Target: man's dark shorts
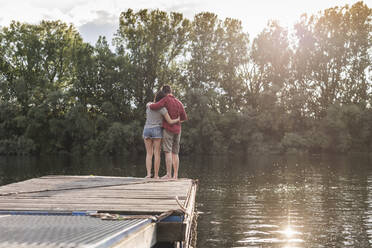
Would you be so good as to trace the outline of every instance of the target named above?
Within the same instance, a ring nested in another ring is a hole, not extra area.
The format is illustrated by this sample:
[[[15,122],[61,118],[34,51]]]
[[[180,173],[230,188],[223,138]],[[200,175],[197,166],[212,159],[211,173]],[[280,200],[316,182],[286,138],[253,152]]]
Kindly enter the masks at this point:
[[[162,147],[164,152],[172,152],[173,154],[177,154],[179,153],[180,145],[180,141],[181,133],[177,134],[171,132],[165,129],[163,131]]]

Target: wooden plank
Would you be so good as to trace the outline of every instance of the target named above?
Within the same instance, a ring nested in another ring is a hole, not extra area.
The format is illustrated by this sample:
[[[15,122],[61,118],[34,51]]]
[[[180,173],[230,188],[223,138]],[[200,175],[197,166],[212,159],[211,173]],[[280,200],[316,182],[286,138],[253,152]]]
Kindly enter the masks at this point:
[[[138,202],[141,200],[148,200],[152,201],[163,200],[170,200],[175,201],[175,199],[177,198],[164,195],[165,196],[135,196],[119,197],[111,196],[107,197],[103,196],[93,196],[83,197],[88,201],[122,201],[127,200],[131,201],[135,200]],[[22,200],[48,200],[48,199],[52,201],[55,200],[74,201],[79,200],[80,202],[82,198],[78,196],[70,197],[68,198],[70,199],[62,199],[65,197],[58,197],[55,196],[51,197],[27,197],[7,198],[3,200],[15,200],[13,201]],[[185,197],[183,196],[179,196],[178,198],[180,202],[186,202]],[[2,201],[0,198],[0,202]]]
[[[181,187],[177,189],[170,189],[170,187],[160,188],[131,188],[127,187],[117,188],[109,187],[111,188],[102,188],[82,189],[78,188],[78,189],[56,190],[46,190],[38,192],[21,192],[23,193],[9,192],[12,193],[7,195],[25,195],[29,194],[29,195],[46,193],[51,194],[59,194],[63,193],[70,194],[78,194],[81,192],[88,193],[90,192],[119,194],[123,192],[124,193],[129,193],[133,192],[134,193],[147,192],[152,194],[157,192],[162,193],[182,193],[183,195],[187,195],[187,190],[191,187],[191,183],[189,186]]]
[[[176,197],[174,196],[168,196],[165,195],[161,196],[141,197],[135,196],[117,197],[113,196],[107,197],[91,196],[87,197],[81,196],[72,196],[74,197],[66,196],[61,196],[39,197],[8,197],[6,198],[2,197],[0,198],[0,202],[4,200],[5,201],[10,200],[19,201],[46,200],[51,200],[49,201],[58,200],[68,201],[73,200],[79,200],[86,199],[89,201],[95,200],[96,199],[101,201],[103,200],[107,201],[111,200],[120,201],[126,201],[124,200],[135,201],[140,202],[140,199],[147,199],[151,201],[157,200],[161,200],[168,201],[166,200],[176,201]],[[185,197],[178,197],[179,202],[180,201],[186,201]]]
[[[26,207],[19,206],[18,204],[8,204],[5,206],[0,206],[0,211],[60,211],[62,212],[85,211],[114,212],[140,214],[146,214],[155,213],[157,214],[169,211],[178,209],[177,206],[167,205],[154,205],[148,206],[128,205],[113,206],[103,205],[83,205],[67,204],[63,206],[61,205],[46,204],[42,205],[30,205]]]
[[[110,199],[119,201],[129,199],[127,200],[133,199],[131,200],[137,199],[135,200],[139,201],[139,199],[146,199],[153,200],[151,199],[157,200],[155,199],[174,200],[175,202],[176,196],[177,196],[180,201],[186,201],[186,196],[180,195],[168,195],[164,194],[160,195],[161,194],[155,195],[133,195],[117,196],[93,195],[93,194],[88,196],[82,195],[73,195],[75,196],[67,195],[62,195],[42,196],[36,197],[22,196],[0,197],[0,202],[2,200],[1,199],[8,200],[6,199],[13,200],[34,200],[38,199],[43,200],[57,200],[61,199],[67,201],[71,199],[79,199],[77,200],[85,199],[89,200],[90,199],[103,199],[110,200]]]
[[[81,198],[71,198],[67,199],[59,198],[47,198],[25,199],[11,199],[0,199],[0,204],[12,203],[23,204],[25,205],[35,203],[43,203],[60,204],[58,203],[65,204],[75,203],[84,204],[96,204],[98,203],[110,205],[113,204],[137,204],[141,205],[148,204],[153,204],[155,205],[159,203],[166,204],[177,205],[177,200],[170,198],[166,199],[162,199],[156,202],[154,199],[143,199],[140,201],[137,199],[114,199],[110,198],[106,199],[97,198],[95,199],[89,198],[85,198],[83,203]],[[179,201],[182,203],[183,201]]]
[[[170,179],[155,179],[133,178],[127,178],[119,177],[115,178],[99,177],[89,177],[83,178],[76,176],[71,179],[63,179],[63,175],[61,179],[50,179],[40,178],[32,179],[25,181],[12,184],[15,186],[25,183],[31,183],[29,182],[35,183],[35,186],[40,185],[44,185],[48,184],[48,186],[51,182],[54,184],[58,184],[64,187],[69,184],[73,184],[80,185],[88,184],[88,186],[93,185],[107,185],[111,184],[113,185],[118,184],[129,185],[154,184],[164,185],[165,184],[189,184],[190,179],[180,179],[176,180]]]
[[[157,199],[161,198],[162,199],[170,199],[175,200],[177,196],[179,200],[186,200],[187,196],[180,194],[159,193],[153,194],[149,194],[145,192],[133,193],[133,192],[126,194],[100,194],[93,192],[88,192],[85,194],[68,194],[66,193],[62,194],[40,195],[10,195],[5,197],[0,195],[0,199],[57,199],[62,199],[66,200],[70,199],[93,198],[105,198],[110,199],[110,198],[119,200],[143,198],[148,199],[153,199],[153,198]]]
[[[91,190],[100,190],[104,191],[107,190],[112,191],[129,190],[150,191],[148,192],[157,191],[166,191],[175,192],[179,191],[183,192],[191,186],[191,183],[187,184],[169,184],[159,185],[149,183],[149,185],[93,185],[93,184],[89,186],[85,185],[81,186],[82,185],[76,185],[73,187],[50,187],[49,185],[44,187],[32,187],[28,185],[25,185],[21,187],[8,187],[5,189],[0,189],[1,194],[11,193],[15,193],[22,194],[43,192],[50,191],[56,191]],[[188,192],[186,190],[185,194]]]
[[[11,206],[16,206],[20,208],[26,209],[30,207],[40,207],[41,209],[45,207],[51,206],[62,209],[66,208],[70,209],[74,207],[78,207],[80,209],[85,209],[83,208],[90,209],[98,208],[102,209],[106,208],[112,208],[114,204],[116,208],[135,207],[141,208],[145,206],[147,208],[151,207],[155,209],[161,207],[165,207],[169,210],[175,210],[179,209],[179,205],[175,203],[166,203],[160,202],[151,204],[149,203],[141,205],[142,204],[134,203],[109,204],[101,203],[102,202],[85,204],[83,203],[77,203],[79,202],[73,203],[70,202],[66,203],[60,202],[56,203],[50,202],[35,202],[27,204],[22,205],[22,203],[16,202],[12,202],[4,203],[0,202],[0,209],[8,208]]]
[[[68,178],[62,176],[62,178],[52,179],[40,178],[36,179],[32,179],[25,181],[7,185],[0,187],[0,193],[23,191],[28,190],[26,191],[47,190],[57,190],[70,189],[78,187],[82,188],[87,187],[91,188],[94,187],[110,187],[108,186],[126,187],[130,189],[141,189],[152,190],[153,187],[162,188],[162,187],[167,188],[187,187],[190,182],[186,179],[180,180],[157,180],[145,179],[119,178],[105,177],[66,177]],[[145,184],[149,184],[150,185],[142,186]]]

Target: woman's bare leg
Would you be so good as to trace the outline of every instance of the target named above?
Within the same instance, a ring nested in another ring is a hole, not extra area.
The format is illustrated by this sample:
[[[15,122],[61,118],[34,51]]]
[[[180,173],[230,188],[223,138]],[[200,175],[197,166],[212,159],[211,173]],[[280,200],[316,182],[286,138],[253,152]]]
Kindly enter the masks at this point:
[[[147,174],[146,178],[151,178],[152,161],[153,153],[153,140],[148,138],[146,139],[144,139],[144,141],[146,149],[146,166]]]
[[[154,178],[158,179],[159,177],[159,172],[161,157],[161,139],[159,138],[155,139],[153,139],[154,149]]]

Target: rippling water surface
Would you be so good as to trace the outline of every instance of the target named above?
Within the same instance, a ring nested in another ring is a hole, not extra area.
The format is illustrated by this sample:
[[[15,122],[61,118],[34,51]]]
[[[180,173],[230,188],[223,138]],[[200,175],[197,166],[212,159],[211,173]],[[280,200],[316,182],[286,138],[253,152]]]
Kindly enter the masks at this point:
[[[198,247],[281,247],[285,248],[306,247],[369,247],[372,242],[372,174],[371,165],[367,159],[349,158],[282,158],[270,158],[240,159],[216,158],[199,164],[201,172],[200,190],[198,196],[199,211],[202,212],[199,219],[199,226]]]
[[[342,157],[278,157],[265,156],[253,158],[249,157],[232,156],[228,157],[181,157],[180,177],[199,178],[199,188],[197,197],[199,217],[198,222],[198,248],[223,247],[279,247],[283,248],[316,247],[372,247],[372,165],[370,159],[356,156]],[[115,158],[99,158],[79,160],[57,157],[30,158],[0,157],[0,185],[44,175],[57,174],[107,175],[122,176],[141,176],[145,175],[144,158],[133,159]],[[164,163],[161,170],[164,172]]]

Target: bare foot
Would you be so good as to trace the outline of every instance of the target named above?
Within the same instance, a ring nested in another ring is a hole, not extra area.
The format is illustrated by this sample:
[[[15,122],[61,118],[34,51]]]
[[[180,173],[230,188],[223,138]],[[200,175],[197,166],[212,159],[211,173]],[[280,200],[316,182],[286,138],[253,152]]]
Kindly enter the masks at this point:
[[[159,179],[159,176],[154,176],[154,179]]]
[[[148,175],[144,178],[151,178],[151,175]]]
[[[168,175],[164,175],[164,176],[160,178],[162,179],[168,179],[172,178]]]

